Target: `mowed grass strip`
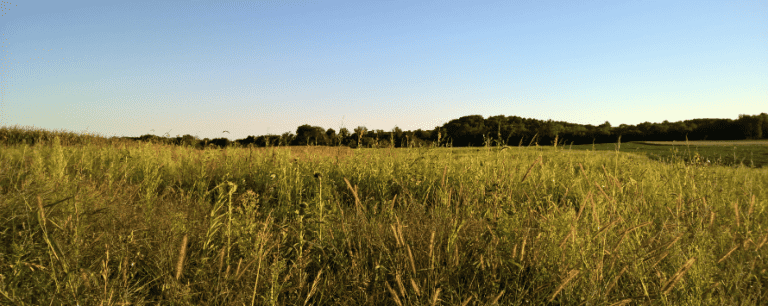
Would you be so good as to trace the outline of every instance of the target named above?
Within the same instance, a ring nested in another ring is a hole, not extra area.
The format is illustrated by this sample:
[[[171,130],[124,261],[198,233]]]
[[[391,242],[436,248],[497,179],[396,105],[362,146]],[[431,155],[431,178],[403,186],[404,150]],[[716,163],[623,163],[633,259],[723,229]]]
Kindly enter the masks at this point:
[[[703,166],[715,166],[738,167],[743,166],[755,168],[762,168],[768,166],[768,140],[745,140],[743,141],[689,141],[686,145],[686,141],[664,142],[637,142],[621,143],[620,147],[615,143],[592,144],[565,146],[565,149],[595,151],[617,151],[644,155],[654,160],[670,163],[681,161],[692,165]]]

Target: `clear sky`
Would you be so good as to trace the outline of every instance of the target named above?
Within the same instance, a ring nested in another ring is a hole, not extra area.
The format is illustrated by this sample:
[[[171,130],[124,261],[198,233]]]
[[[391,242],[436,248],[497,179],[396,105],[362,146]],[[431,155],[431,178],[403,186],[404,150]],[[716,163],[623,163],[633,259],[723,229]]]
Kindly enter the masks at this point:
[[[370,129],[430,129],[465,115],[510,115],[597,125],[609,120],[612,125],[705,118],[736,118],[741,114],[768,112],[768,1],[394,1],[385,0],[347,1],[241,1],[221,0],[151,1],[95,0],[16,0],[0,3],[0,29],[2,33],[2,97],[0,101],[0,124],[95,132],[105,136],[176,135],[238,139],[251,135],[280,134],[306,123],[327,128],[366,126]]]

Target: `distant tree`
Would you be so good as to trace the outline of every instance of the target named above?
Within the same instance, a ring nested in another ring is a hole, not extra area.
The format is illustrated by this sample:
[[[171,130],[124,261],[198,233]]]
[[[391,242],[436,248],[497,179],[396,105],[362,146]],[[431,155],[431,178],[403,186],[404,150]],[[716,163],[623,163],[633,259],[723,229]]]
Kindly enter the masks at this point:
[[[541,124],[538,129],[539,139],[541,139],[540,143],[544,143],[551,144],[559,135],[565,128],[561,123],[549,119]]]
[[[179,138],[179,145],[187,147],[192,147],[196,146],[199,140],[195,137],[191,135],[187,134],[186,134]]]
[[[326,139],[327,139],[329,143],[327,144],[332,145],[339,141],[337,141],[336,131],[333,129],[331,128],[327,130],[325,134],[326,134]]]
[[[207,147],[211,140],[210,139],[206,137],[207,138],[203,138],[198,144],[199,148],[203,149]]]
[[[390,134],[390,141],[394,147],[402,147],[402,143],[404,136],[402,129],[401,129],[397,126],[395,126],[392,130]]]
[[[256,145],[258,137],[254,136],[248,136],[247,138],[243,139],[236,140],[240,145],[245,146],[252,145],[250,144]]]
[[[598,126],[598,130],[600,134],[605,135],[610,135],[612,127],[609,121],[605,121],[604,123]]]
[[[745,138],[750,139],[758,139],[762,138],[763,128],[762,116],[758,115],[757,116],[743,115],[739,115],[739,119],[737,121]]]
[[[295,139],[295,135],[293,133],[289,132],[284,132],[280,137],[279,145],[287,146],[292,144],[293,143]]]
[[[414,132],[414,136],[422,140],[426,141],[430,140],[431,136],[431,131],[427,130],[418,129]]]
[[[371,148],[375,146],[375,139],[371,137],[366,136],[361,138],[361,147],[366,148]]]
[[[324,145],[326,144],[325,137],[325,130],[321,127],[315,126],[311,126],[306,124],[297,128],[296,136],[296,140],[298,145],[310,145],[308,144]]]
[[[445,124],[444,127],[448,135],[453,141],[453,146],[458,146],[483,145],[483,136],[485,132],[485,123],[483,117],[479,115],[471,115],[452,120]]]
[[[216,138],[209,141],[208,144],[211,145],[211,144],[220,148],[223,148],[228,146],[232,143],[231,142],[229,139],[225,138]]]
[[[341,127],[337,135],[339,145],[344,145],[349,138],[350,137],[350,133],[348,129],[345,127]]]
[[[420,138],[419,135],[418,130],[415,132],[405,132],[408,136],[408,146],[411,147],[423,147],[428,146],[428,144],[425,140]]]

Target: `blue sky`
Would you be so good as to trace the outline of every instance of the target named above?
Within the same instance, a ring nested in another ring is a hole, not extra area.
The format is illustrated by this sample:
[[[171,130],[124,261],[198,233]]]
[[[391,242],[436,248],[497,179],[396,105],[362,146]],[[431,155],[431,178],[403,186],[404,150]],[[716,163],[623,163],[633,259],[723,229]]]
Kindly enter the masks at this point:
[[[613,125],[705,118],[734,118],[768,111],[768,1],[457,1],[232,1],[228,0],[146,1],[67,1],[19,0],[0,3],[0,27],[2,34],[2,97],[0,101],[0,125],[32,126],[46,129],[95,132],[105,136],[173,135],[188,134],[212,138],[225,136],[231,139],[293,131],[304,123],[330,128],[365,126],[369,129],[430,129],[463,115],[508,115],[597,125],[607,120]]]

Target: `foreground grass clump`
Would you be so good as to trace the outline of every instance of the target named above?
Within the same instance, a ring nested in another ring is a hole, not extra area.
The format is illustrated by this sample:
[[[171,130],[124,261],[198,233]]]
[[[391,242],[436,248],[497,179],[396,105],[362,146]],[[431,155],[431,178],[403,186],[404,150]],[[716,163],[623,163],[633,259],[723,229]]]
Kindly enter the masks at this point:
[[[761,169],[695,166],[681,162],[665,164],[638,155],[548,148],[351,150],[336,148],[292,148],[200,150],[180,147],[129,143],[65,146],[56,138],[48,142],[2,147],[0,157],[0,304],[123,305],[127,304],[304,305],[527,305],[531,304],[600,305],[643,303],[670,305],[732,304],[755,305],[768,299],[768,210],[768,171]]]

